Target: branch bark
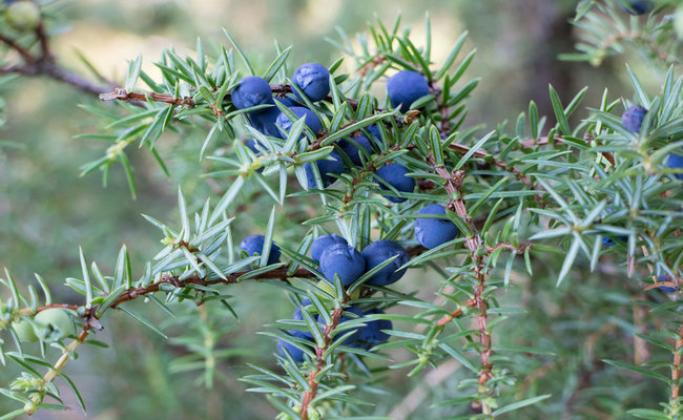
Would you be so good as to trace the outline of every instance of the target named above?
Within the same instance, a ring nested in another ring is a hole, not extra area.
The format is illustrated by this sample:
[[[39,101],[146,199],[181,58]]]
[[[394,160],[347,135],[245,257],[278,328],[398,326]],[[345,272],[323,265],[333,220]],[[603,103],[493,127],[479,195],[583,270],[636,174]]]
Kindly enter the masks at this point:
[[[34,34],[39,46],[39,52],[36,54],[32,54],[29,48],[23,46],[15,40],[3,34],[0,34],[0,43],[4,44],[10,49],[16,52],[22,60],[23,63],[7,65],[0,68],[0,75],[5,74],[18,74],[29,77],[46,77],[71,86],[84,93],[96,96],[112,89],[112,84],[99,84],[89,80],[74,72],[69,70],[58,63],[51,53],[49,37],[45,30],[44,25],[41,23],[36,29]]]
[[[332,334],[339,324],[344,310],[340,307],[334,310],[331,317],[331,323],[325,326],[323,333],[323,345],[315,348],[316,354],[316,364],[309,374],[308,381],[309,389],[303,393],[301,407],[299,413],[301,420],[308,420],[309,416],[308,412],[311,404],[317,393],[319,382],[318,377],[325,366],[325,353],[329,348],[332,343]]]
[[[480,392],[484,390],[486,384],[492,377],[492,366],[490,359],[492,352],[492,342],[490,333],[488,329],[488,306],[484,295],[486,287],[486,277],[484,271],[484,262],[483,253],[479,251],[483,243],[479,231],[467,209],[463,199],[462,186],[465,174],[461,171],[450,172],[443,166],[437,165],[434,157],[430,155],[428,159],[435,172],[444,180],[444,187],[451,198],[448,204],[448,208],[456,213],[465,223],[469,230],[469,236],[465,241],[465,245],[469,250],[475,278],[477,283],[474,290],[474,305],[478,310],[477,323],[479,331],[481,369],[479,375]],[[491,409],[485,401],[481,401],[483,414],[491,414]]]

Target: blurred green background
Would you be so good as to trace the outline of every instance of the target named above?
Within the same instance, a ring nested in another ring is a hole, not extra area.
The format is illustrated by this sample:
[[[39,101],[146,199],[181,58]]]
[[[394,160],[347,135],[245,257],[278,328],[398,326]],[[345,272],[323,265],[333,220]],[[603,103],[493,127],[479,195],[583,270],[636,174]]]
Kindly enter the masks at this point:
[[[548,115],[547,85],[551,82],[566,99],[584,86],[592,87],[587,104],[596,105],[604,87],[609,87],[612,95],[631,97],[631,91],[624,92],[623,63],[616,60],[597,70],[587,64],[558,62],[556,56],[573,48],[572,28],[569,22],[575,1],[547,0],[418,1],[338,0],[175,0],[86,0],[62,2],[64,14],[70,22],[65,32],[54,37],[54,49],[63,64],[86,73],[75,52],[82,52],[107,76],[120,81],[130,59],[142,54],[148,71],[162,49],[173,46],[182,53],[192,51],[197,36],[209,43],[226,43],[221,28],[229,30],[257,62],[266,65],[274,56],[274,39],[284,46],[294,45],[290,63],[310,61],[331,62],[340,55],[324,38],[336,36],[336,25],[350,34],[362,32],[374,13],[390,24],[401,11],[404,25],[411,27],[417,40],[424,36],[423,21],[427,11],[432,19],[434,56],[442,60],[461,32],[470,31],[469,45],[479,51],[469,76],[483,79],[471,102],[467,125],[485,124],[490,128],[509,118],[512,122],[533,98]],[[176,221],[176,186],[181,183],[187,195],[200,198],[226,185],[211,185],[195,175],[202,171],[196,153],[205,133],[166,137],[160,141],[174,176],[168,180],[145,152],[137,155],[133,162],[140,188],[138,200],[131,199],[121,168],[112,171],[108,188],[103,188],[97,174],[79,178],[79,166],[102,155],[104,144],[74,139],[77,134],[97,131],[97,121],[77,105],[96,102],[68,87],[46,79],[21,79],[0,91],[7,103],[7,123],[0,138],[18,143],[16,148],[0,148],[0,266],[7,266],[21,282],[29,283],[35,271],[56,285],[78,272],[78,246],[109,271],[121,243],[126,243],[135,261],[149,260],[160,247],[160,234],[140,216],[141,212],[169,222]],[[105,351],[82,350],[81,359],[68,368],[82,388],[89,409],[88,418],[271,418],[274,412],[261,396],[244,393],[245,386],[236,379],[249,371],[246,361],[267,365],[272,358],[272,339],[254,333],[274,319],[287,316],[291,309],[281,290],[269,285],[243,285],[232,290],[241,320],[224,319],[235,329],[223,338],[222,346],[249,350],[249,357],[237,356],[221,366],[221,378],[209,392],[194,383],[195,375],[170,373],[169,360],[184,353],[182,345],[169,344],[119,313],[110,318],[100,339],[115,346]],[[420,378],[396,384],[394,392],[380,398],[378,413],[386,413]],[[83,418],[72,399],[73,410],[61,413],[40,412],[34,419]],[[420,294],[433,295],[435,286],[425,281]],[[248,215],[256,225],[267,219],[258,212]],[[439,392],[445,393],[457,383],[446,383]],[[564,407],[549,407],[549,413],[560,413]],[[7,400],[0,401],[0,411],[6,411]],[[547,294],[561,296],[566,290],[552,291]],[[406,291],[416,288],[409,279]],[[638,69],[649,72],[644,63]],[[263,214],[271,208],[264,203]],[[75,298],[67,293],[62,300]],[[420,273],[411,281],[421,281]],[[414,418],[421,418],[418,407]]]

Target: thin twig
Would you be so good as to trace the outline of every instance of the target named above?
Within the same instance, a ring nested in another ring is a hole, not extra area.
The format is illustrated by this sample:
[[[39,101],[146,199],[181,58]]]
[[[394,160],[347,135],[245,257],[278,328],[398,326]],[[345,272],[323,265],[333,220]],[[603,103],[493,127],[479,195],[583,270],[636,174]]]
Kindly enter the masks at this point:
[[[36,28],[35,35],[40,47],[40,53],[34,56],[29,49],[24,47],[6,35],[0,34],[0,41],[19,54],[23,61],[21,64],[13,64],[0,67],[0,75],[13,74],[18,74],[29,77],[36,77],[43,76],[72,86],[85,93],[92,95],[97,95],[111,90],[111,86],[98,84],[84,78],[78,74],[69,70],[58,64],[52,55],[50,47],[49,38],[42,23]]]
[[[474,303],[478,310],[477,322],[479,330],[479,340],[481,345],[480,356],[481,370],[479,374],[479,384],[483,389],[492,376],[492,366],[490,359],[492,352],[492,342],[490,333],[488,329],[488,308],[484,294],[486,287],[486,277],[484,271],[484,260],[481,252],[482,240],[479,232],[465,204],[462,191],[464,172],[459,170],[451,173],[443,165],[437,165],[434,157],[430,155],[427,159],[437,174],[444,180],[444,188],[451,198],[448,204],[448,208],[456,213],[465,223],[469,230],[469,236],[465,241],[465,246],[469,250],[474,272],[474,276],[477,282],[474,292]],[[482,400],[482,409],[484,414],[490,414],[491,408]]]
[[[190,97],[176,97],[172,95],[153,92],[146,92],[142,93],[138,92],[129,92],[125,89],[121,88],[117,88],[112,91],[99,94],[99,98],[104,101],[112,101],[116,100],[138,102],[151,100],[151,101],[164,103],[181,106],[194,107],[196,102]]]
[[[323,345],[315,347],[316,355],[316,362],[314,367],[309,374],[308,379],[308,389],[303,393],[300,411],[299,415],[301,420],[308,420],[308,413],[310,405],[317,393],[319,382],[318,377],[325,366],[325,353],[332,343],[332,334],[341,321],[343,310],[340,306],[332,312],[330,324],[326,325],[323,331]]]
[[[680,384],[681,362],[683,347],[683,326],[678,331],[676,341],[675,339],[674,348],[673,363],[671,371],[671,393],[670,402],[677,405],[677,401],[680,395]]]
[[[17,52],[26,63],[32,63],[36,61],[36,60],[27,49],[22,46],[17,42],[11,38],[7,36],[0,33],[0,43],[4,43],[6,45],[11,49]]]

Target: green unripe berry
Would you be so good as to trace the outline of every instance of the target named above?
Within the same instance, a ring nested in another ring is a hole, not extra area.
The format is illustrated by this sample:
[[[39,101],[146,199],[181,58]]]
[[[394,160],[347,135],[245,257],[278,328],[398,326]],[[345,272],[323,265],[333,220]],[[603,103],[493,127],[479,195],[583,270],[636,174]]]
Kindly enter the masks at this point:
[[[31,1],[20,1],[11,4],[6,10],[5,15],[8,25],[19,31],[30,31],[36,29],[40,23],[41,17],[40,9],[36,4]]]
[[[55,333],[59,338],[63,338],[72,335],[76,333],[74,322],[66,310],[57,308],[49,308],[37,314],[35,318],[35,322],[47,329],[46,334]]]
[[[38,340],[38,336],[37,336],[31,323],[27,320],[23,319],[12,323],[12,327],[18,338],[22,342],[34,342]]]

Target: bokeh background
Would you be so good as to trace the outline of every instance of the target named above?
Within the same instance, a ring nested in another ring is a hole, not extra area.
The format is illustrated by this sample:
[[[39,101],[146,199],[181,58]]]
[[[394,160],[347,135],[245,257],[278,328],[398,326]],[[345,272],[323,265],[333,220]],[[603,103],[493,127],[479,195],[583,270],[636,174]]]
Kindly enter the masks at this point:
[[[120,81],[129,60],[140,54],[145,58],[145,68],[154,74],[152,63],[164,48],[173,47],[181,53],[192,52],[197,36],[209,44],[226,43],[221,27],[230,31],[257,62],[266,66],[274,56],[274,39],[284,46],[294,45],[290,63],[313,61],[330,63],[340,55],[325,39],[336,37],[335,26],[352,35],[362,31],[375,14],[390,24],[400,11],[405,26],[412,26],[416,40],[424,36],[423,21],[426,12],[432,19],[434,56],[441,60],[461,33],[469,30],[469,47],[479,50],[469,75],[482,80],[471,101],[467,126],[485,124],[489,129],[507,120],[512,121],[535,99],[544,114],[551,114],[546,87],[551,82],[565,99],[586,85],[592,88],[586,103],[596,105],[604,87],[608,87],[613,96],[632,96],[626,86],[621,59],[610,61],[598,70],[584,63],[559,62],[556,55],[572,51],[574,40],[570,19],[576,2],[569,0],[391,0],[267,0],[74,0],[62,2],[61,10],[70,23],[54,40],[54,51],[65,65],[85,73],[85,67],[77,60],[77,50],[90,59],[105,76]],[[146,261],[159,249],[160,234],[140,216],[141,212],[169,222],[177,221],[175,196],[178,183],[192,197],[207,197],[217,186],[186,175],[203,171],[196,154],[204,133],[167,136],[160,142],[173,172],[169,180],[144,152],[133,157],[140,190],[137,200],[132,200],[120,168],[113,171],[106,189],[97,174],[79,178],[79,166],[102,155],[104,144],[73,138],[80,133],[97,131],[97,122],[78,104],[92,104],[95,100],[48,79],[21,79],[2,88],[8,123],[0,134],[0,238],[0,266],[7,266],[21,282],[30,282],[35,271],[56,285],[79,271],[77,248],[82,245],[88,257],[100,261],[103,268],[110,269],[121,243],[127,244],[134,261]],[[250,372],[246,362],[272,366],[272,339],[255,333],[270,321],[287,316],[291,308],[280,289],[267,285],[244,285],[231,291],[241,320],[224,319],[234,325],[221,344],[228,348],[242,349],[219,367],[220,377],[209,392],[195,382],[196,375],[171,373],[170,360],[183,354],[184,346],[167,342],[120,314],[112,316],[100,338],[113,346],[103,351],[83,349],[80,360],[68,368],[81,387],[89,407],[88,418],[104,419],[139,418],[271,418],[275,412],[259,395],[245,394],[246,386],[237,379]],[[408,381],[393,381],[390,392],[377,398],[378,412],[386,414],[421,378]],[[58,413],[40,412],[34,419],[84,418],[72,400],[73,410]],[[419,284],[426,297],[435,292],[424,273],[410,279],[407,291]],[[420,402],[425,408],[458,384],[445,381],[435,393]],[[547,301],[582,290],[547,291]],[[566,308],[540,306],[534,310],[567,315]],[[636,69],[646,75],[656,71],[634,57]],[[255,226],[267,219],[257,212],[248,216]],[[546,408],[549,415],[562,413],[563,405]],[[601,302],[584,302],[590,311]],[[1,400],[0,412],[7,411],[7,401]],[[417,406],[413,418],[423,418]],[[13,368],[3,368],[1,379]],[[65,292],[62,301],[75,298]],[[264,200],[263,213],[271,208]],[[600,281],[589,277],[588,284]]]

